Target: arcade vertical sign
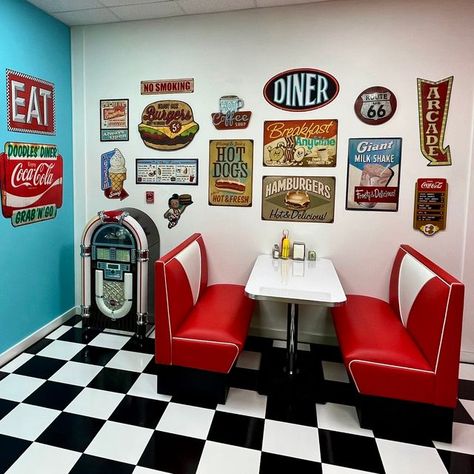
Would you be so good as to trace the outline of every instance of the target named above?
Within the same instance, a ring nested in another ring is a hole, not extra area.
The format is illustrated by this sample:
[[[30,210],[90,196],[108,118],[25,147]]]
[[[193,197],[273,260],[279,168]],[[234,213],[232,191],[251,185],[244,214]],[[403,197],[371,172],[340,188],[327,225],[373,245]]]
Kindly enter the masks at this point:
[[[0,179],[2,210],[3,216],[10,219],[14,227],[56,218],[57,209],[62,206],[63,186],[63,162],[56,145],[29,143],[6,142],[4,152],[0,156]]]
[[[452,165],[449,145],[445,148],[443,145],[453,79],[452,76],[437,82],[434,82],[421,79],[417,79],[419,116],[420,142],[421,151],[424,157],[429,161],[428,166]]]
[[[55,135],[55,95],[54,84],[28,75],[7,69],[6,71],[7,91],[7,126],[9,131],[22,132],[27,132],[50,135]]]

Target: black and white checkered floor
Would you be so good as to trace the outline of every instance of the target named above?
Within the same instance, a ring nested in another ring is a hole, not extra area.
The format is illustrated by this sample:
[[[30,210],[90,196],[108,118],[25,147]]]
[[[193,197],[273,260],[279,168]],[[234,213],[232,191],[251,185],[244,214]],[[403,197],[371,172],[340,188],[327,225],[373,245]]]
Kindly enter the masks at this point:
[[[474,365],[462,364],[460,371],[460,401],[456,410],[453,443],[449,444],[422,439],[406,441],[360,428],[353,403],[353,391],[335,348],[302,344],[302,349],[316,351],[323,359],[323,369],[328,388],[328,404],[302,403],[288,407],[276,396],[261,396],[255,391],[262,347],[272,341],[251,337],[232,375],[232,385],[225,405],[199,406],[188,400],[173,398],[156,394],[156,376],[153,358],[154,340],[150,337],[141,349],[130,335],[95,331],[84,341],[79,318],[75,317],[0,369],[0,472],[28,474],[97,473],[121,474],[126,473],[149,474],[158,473],[241,474],[286,472],[291,473],[357,474],[370,473],[403,474],[474,474]]]

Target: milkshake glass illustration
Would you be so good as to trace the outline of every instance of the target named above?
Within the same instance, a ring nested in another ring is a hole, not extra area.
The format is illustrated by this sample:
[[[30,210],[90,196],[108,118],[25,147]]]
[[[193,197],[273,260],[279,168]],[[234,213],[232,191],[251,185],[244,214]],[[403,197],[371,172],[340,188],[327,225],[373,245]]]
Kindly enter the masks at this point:
[[[123,188],[123,184],[126,178],[126,174],[125,159],[119,150],[115,149],[114,154],[110,159],[109,175],[111,182],[111,192],[121,192]]]
[[[360,186],[367,187],[386,187],[390,181],[394,174],[393,170],[388,166],[383,166],[379,164],[365,164],[362,173],[360,182]],[[358,204],[363,207],[368,208],[373,208],[378,203],[374,202],[359,202]]]

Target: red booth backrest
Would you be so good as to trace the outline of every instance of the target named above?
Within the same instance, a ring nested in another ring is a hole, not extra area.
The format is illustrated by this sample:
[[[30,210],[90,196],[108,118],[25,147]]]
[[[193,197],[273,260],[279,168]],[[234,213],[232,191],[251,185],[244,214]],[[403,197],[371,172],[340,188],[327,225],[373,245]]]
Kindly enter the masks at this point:
[[[390,304],[418,346],[435,373],[443,373],[453,379],[457,378],[457,370],[459,359],[464,293],[464,285],[435,264],[408,245],[402,245],[397,253],[393,267],[390,282]],[[452,385],[456,386],[455,379]]]
[[[162,364],[171,363],[171,341],[172,335],[191,311],[202,293],[207,287],[208,278],[207,257],[203,239],[201,233],[195,233],[180,245],[155,262],[155,308],[156,330],[160,332],[160,343],[157,347],[157,357]]]

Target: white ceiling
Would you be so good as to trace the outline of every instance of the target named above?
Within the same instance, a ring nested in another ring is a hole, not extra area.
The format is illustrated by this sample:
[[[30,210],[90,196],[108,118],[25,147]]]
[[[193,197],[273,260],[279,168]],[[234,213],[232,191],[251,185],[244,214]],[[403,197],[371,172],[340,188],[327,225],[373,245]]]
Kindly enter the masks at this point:
[[[327,0],[27,0],[32,4],[70,26],[118,22],[125,21],[150,19],[177,16],[267,7],[321,2]]]

